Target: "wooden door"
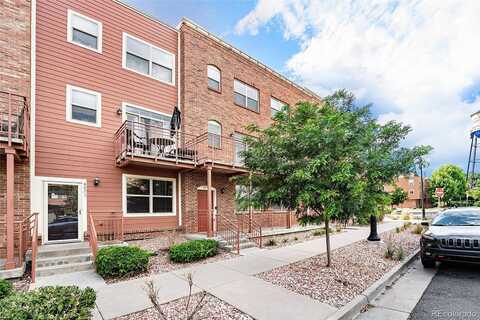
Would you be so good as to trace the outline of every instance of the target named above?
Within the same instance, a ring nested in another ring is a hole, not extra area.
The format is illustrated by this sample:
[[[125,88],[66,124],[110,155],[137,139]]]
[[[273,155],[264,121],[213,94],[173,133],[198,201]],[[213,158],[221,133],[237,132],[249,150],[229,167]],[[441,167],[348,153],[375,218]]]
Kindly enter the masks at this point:
[[[207,191],[205,190],[198,190],[197,193],[197,218],[198,232],[207,232],[208,230],[208,208]],[[212,199],[212,209],[215,205],[214,200],[214,193],[213,189],[211,193]]]

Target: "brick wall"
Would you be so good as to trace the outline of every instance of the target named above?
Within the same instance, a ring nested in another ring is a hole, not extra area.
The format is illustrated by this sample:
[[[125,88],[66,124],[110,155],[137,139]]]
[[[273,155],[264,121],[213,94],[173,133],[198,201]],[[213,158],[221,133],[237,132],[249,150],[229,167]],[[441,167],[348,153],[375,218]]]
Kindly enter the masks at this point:
[[[0,91],[10,92],[27,97],[27,102],[30,94],[30,9],[31,4],[29,0],[5,0],[0,2]],[[28,215],[30,211],[30,182],[29,159],[16,159],[15,168],[15,220],[17,221]],[[6,253],[5,250],[6,232],[5,228],[6,202],[6,160],[5,155],[0,155],[0,258],[4,258]]]
[[[292,106],[301,101],[319,101],[317,97],[311,95],[295,86],[215,40],[188,23],[184,22],[180,30],[181,62],[181,102],[183,130],[197,135],[207,132],[208,120],[214,120],[220,123],[222,127],[222,135],[228,137],[236,132],[246,134],[245,126],[252,123],[262,127],[268,127],[272,122],[271,117],[270,96]],[[183,183],[183,224],[186,231],[194,233],[197,229],[197,188],[202,185],[206,185],[206,172],[184,174]],[[235,187],[234,183],[229,182],[229,176],[223,173],[216,172],[214,167],[213,172],[213,186],[217,188],[218,210],[222,214],[235,219],[234,211],[235,205],[234,201]],[[234,104],[233,79],[237,79],[259,90],[259,100],[260,112],[255,112]],[[207,88],[207,68],[209,64],[217,67],[221,72],[221,89],[219,93]],[[223,187],[223,193],[218,191]]]

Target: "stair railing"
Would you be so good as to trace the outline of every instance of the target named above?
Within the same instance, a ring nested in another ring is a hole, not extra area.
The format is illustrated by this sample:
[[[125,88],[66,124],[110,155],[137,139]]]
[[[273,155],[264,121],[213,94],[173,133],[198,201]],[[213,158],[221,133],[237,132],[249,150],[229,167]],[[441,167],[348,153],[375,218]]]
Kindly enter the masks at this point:
[[[35,283],[36,275],[37,254],[38,252],[38,213],[34,213],[34,219],[32,237],[32,255],[31,264],[32,262],[31,269],[31,277],[32,283]]]
[[[18,237],[19,235],[18,244],[18,253],[19,261],[18,266],[20,267],[24,264],[25,255],[30,248],[32,253],[31,259],[32,265],[31,275],[32,283],[36,282],[35,281],[36,267],[36,262],[38,243],[38,217],[39,213],[33,213],[19,222],[15,223],[19,225],[18,230]]]
[[[98,249],[98,241],[97,234],[93,217],[90,213],[88,216],[88,221],[87,228],[89,243],[92,252],[93,260],[94,261],[95,261]]]
[[[234,222],[221,214],[217,213],[216,218],[216,235],[221,237],[224,240],[237,251],[238,255],[240,252],[240,228],[239,224]]]
[[[262,233],[262,229],[261,225],[254,221],[253,217],[249,222],[251,225],[250,232],[246,233],[246,234],[248,238],[256,243],[258,247],[262,248],[263,247],[263,243],[262,238],[263,240]]]

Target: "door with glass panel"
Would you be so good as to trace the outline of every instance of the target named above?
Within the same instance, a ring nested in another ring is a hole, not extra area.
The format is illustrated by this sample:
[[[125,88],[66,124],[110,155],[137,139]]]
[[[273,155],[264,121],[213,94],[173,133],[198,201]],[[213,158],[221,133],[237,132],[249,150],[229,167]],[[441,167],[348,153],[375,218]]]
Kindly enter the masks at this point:
[[[169,126],[170,126],[171,117],[163,114],[150,111],[126,105],[125,110],[126,118],[129,122],[129,127],[131,125],[133,137],[131,137],[134,145],[135,153],[141,153],[149,155],[157,156],[171,149],[159,144],[159,143],[171,138],[170,130]]]
[[[81,192],[81,184],[73,183],[46,183],[46,210],[47,214],[46,219],[46,238],[47,242],[68,241],[73,241],[80,240]]]

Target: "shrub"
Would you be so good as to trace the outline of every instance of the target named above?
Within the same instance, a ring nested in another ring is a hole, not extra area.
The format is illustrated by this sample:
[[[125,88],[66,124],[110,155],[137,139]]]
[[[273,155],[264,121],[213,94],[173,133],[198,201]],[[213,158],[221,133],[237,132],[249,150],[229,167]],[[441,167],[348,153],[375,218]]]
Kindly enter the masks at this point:
[[[403,248],[404,247],[398,246],[395,251],[395,253],[393,259],[399,261],[403,260],[405,255]]]
[[[320,230],[316,230],[313,232],[313,236],[320,236],[325,235],[325,230],[319,229]]]
[[[418,235],[422,234],[423,230],[424,230],[422,225],[418,224],[416,224],[413,229],[412,232],[414,234],[418,234]]]
[[[138,247],[130,246],[111,246],[102,248],[98,251],[95,262],[96,266],[96,272],[104,278],[122,277],[147,271],[149,258],[152,254]]]
[[[37,319],[60,319],[64,320],[85,319],[90,319],[91,315],[91,311],[95,304],[96,296],[95,292],[92,288],[80,289],[75,286],[57,286],[55,287],[44,287],[34,291],[12,294],[0,301],[0,319],[14,319],[18,320]]]
[[[404,227],[404,231],[405,230],[409,229],[412,225],[412,223],[410,222],[406,222],[403,227]]]
[[[286,238],[282,240],[283,243],[287,243],[288,241],[288,239]]]
[[[214,240],[210,239],[202,239],[198,240],[193,240],[187,241],[183,243],[171,246],[169,250],[170,258],[173,262],[182,263],[186,263],[203,259],[216,255],[218,252],[218,242]]]
[[[269,239],[266,243],[265,245],[268,246],[273,246],[277,245],[277,243],[275,239]]]
[[[12,283],[4,279],[0,279],[0,299],[2,299],[8,296],[12,293],[13,288]]]
[[[402,214],[402,219],[405,220],[410,220],[411,218],[410,214],[404,214],[403,216]]]
[[[298,237],[294,237],[294,241],[298,241]]]
[[[401,231],[400,227],[396,227],[395,230],[396,233],[400,233]]]
[[[395,249],[392,243],[388,243],[387,246],[387,248],[385,250],[384,257],[388,259],[392,259],[394,257],[395,253]]]

